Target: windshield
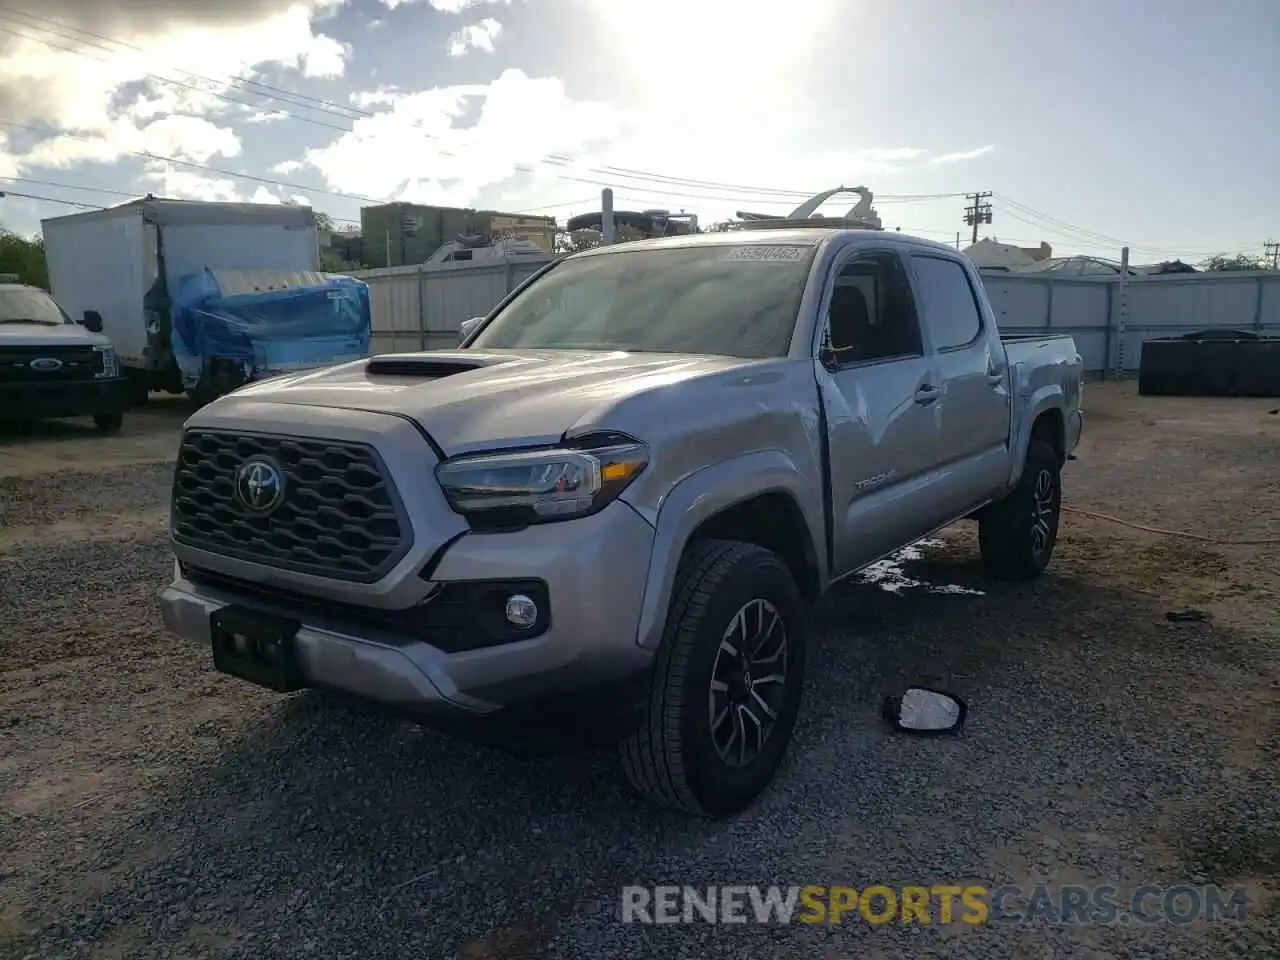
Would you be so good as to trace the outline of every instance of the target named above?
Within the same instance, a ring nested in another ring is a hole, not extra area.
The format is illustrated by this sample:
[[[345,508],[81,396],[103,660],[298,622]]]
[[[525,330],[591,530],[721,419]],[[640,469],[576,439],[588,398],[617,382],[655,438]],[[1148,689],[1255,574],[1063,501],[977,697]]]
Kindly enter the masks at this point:
[[[0,289],[0,323],[31,323],[54,326],[73,323],[69,317],[63,312],[50,295],[40,290],[20,288],[16,289]]]
[[[742,244],[632,250],[567,260],[533,283],[484,328],[470,347],[489,349],[519,348],[608,350],[716,355],[754,359],[783,357],[787,353],[815,248],[811,245],[778,245]]]

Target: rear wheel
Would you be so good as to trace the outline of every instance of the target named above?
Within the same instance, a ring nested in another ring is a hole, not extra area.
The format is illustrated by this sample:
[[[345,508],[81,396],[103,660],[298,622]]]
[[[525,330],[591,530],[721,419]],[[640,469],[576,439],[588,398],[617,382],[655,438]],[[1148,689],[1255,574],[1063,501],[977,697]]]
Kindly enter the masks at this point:
[[[1033,440],[1029,446],[1023,472],[1018,484],[1003,500],[986,508],[980,517],[979,538],[982,558],[987,574],[1001,580],[1024,581],[1038,577],[1049,564],[1056,542],[1061,510],[1061,462],[1055,449],[1046,442]]]
[[[802,598],[787,567],[775,554],[753,544],[710,539],[690,545],[678,571],[664,636],[656,660],[642,723],[620,746],[622,765],[629,782],[642,794],[659,804],[703,816],[724,816],[748,806],[771,781],[784,757],[792,735],[802,696],[806,646],[806,625]]]

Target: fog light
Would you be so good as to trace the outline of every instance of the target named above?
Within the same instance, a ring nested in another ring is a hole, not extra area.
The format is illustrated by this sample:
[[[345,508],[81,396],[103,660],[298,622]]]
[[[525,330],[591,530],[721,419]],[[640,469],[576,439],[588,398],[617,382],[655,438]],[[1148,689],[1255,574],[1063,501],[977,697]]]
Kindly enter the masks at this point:
[[[505,604],[505,616],[508,622],[517,628],[526,629],[535,625],[538,615],[538,609],[534,601],[527,596],[520,594],[516,594],[508,597]]]

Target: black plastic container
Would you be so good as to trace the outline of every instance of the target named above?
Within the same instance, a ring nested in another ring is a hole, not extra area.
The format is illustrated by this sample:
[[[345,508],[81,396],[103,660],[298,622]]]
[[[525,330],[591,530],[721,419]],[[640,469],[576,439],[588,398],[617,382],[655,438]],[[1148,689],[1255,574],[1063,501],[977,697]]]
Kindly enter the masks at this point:
[[[1140,395],[1216,396],[1267,397],[1280,396],[1280,338],[1264,338],[1251,332],[1230,330],[1204,330],[1174,338],[1148,340],[1143,343],[1139,368],[1138,390]]]

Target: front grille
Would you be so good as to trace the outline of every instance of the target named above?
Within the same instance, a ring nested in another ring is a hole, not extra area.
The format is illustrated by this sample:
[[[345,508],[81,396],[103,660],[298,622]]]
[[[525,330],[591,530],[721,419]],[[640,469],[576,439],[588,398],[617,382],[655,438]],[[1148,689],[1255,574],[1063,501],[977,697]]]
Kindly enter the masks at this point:
[[[91,346],[31,346],[24,345],[0,347],[0,383],[53,383],[91,379],[94,374],[102,371],[103,356]],[[40,361],[56,361],[51,363]]]
[[[367,444],[262,435],[239,435],[193,429],[183,437],[175,472],[171,522],[174,539],[183,545],[278,568],[345,581],[373,582],[385,575],[407,553],[411,545],[410,528],[402,506],[377,453]],[[246,507],[236,495],[236,472],[250,458],[264,458],[278,467],[284,480],[282,500],[270,513],[258,513]]]

